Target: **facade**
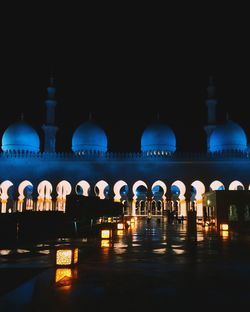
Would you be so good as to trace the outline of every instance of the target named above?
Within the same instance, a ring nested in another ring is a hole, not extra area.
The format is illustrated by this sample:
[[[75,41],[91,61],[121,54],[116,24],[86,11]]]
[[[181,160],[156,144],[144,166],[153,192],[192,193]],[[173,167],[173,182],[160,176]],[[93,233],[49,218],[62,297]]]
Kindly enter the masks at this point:
[[[203,217],[202,194],[212,190],[248,190],[250,186],[250,155],[245,131],[236,123],[228,119],[224,124],[216,124],[216,110],[217,102],[213,80],[209,82],[206,101],[208,116],[207,124],[205,128],[207,135],[207,152],[203,154],[197,154],[181,153],[176,150],[176,136],[169,126],[158,121],[149,125],[144,131],[141,138],[141,153],[113,153],[107,150],[108,139],[103,129],[91,119],[82,123],[75,131],[72,138],[72,153],[64,153],[56,150],[56,134],[58,129],[55,124],[56,100],[54,83],[52,78],[48,90],[48,96],[45,102],[46,113],[46,120],[42,128],[44,132],[44,138],[43,142],[33,128],[23,120],[10,125],[3,133],[0,157],[0,213],[8,213],[27,210],[54,210],[65,211],[66,196],[70,194],[77,194],[87,196],[98,196],[102,198],[111,198],[117,201],[122,201],[126,207],[124,212],[128,215],[146,216],[149,214],[159,216],[164,215],[167,210],[173,211],[180,216],[186,216],[189,209],[196,210],[198,217]]]

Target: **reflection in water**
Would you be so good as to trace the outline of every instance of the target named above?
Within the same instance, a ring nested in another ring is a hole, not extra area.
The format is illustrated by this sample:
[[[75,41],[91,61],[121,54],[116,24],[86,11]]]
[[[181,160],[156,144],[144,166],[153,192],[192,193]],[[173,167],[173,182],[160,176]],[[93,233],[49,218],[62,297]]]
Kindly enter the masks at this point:
[[[220,231],[220,236],[221,236],[223,240],[227,240],[229,237],[229,233],[226,229],[225,231]]]
[[[1,250],[0,251],[0,255],[4,256],[5,255],[9,255],[11,252],[11,250],[7,249],[3,249]]]
[[[104,248],[109,248],[111,245],[111,241],[107,239],[102,239],[101,242],[101,247]]]

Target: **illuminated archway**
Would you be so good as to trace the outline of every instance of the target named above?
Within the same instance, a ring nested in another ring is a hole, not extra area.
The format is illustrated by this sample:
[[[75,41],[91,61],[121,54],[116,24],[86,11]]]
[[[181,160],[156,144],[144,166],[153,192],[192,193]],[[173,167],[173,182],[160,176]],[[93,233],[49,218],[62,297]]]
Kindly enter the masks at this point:
[[[166,184],[162,181],[160,180],[158,180],[154,182],[151,188],[152,193],[153,195],[153,199],[155,199],[151,202],[151,206],[152,214],[158,215],[162,215],[163,213],[164,208],[166,204],[166,198],[165,193],[166,195],[167,189]]]
[[[63,180],[59,182],[56,188],[57,196],[56,205],[56,209],[60,211],[65,211],[66,201],[66,196],[70,194],[72,190],[71,184],[67,181],[65,180]]]
[[[178,215],[182,215],[185,216],[187,215],[186,210],[186,205],[185,198],[186,188],[185,184],[181,181],[180,180],[176,180],[176,181],[172,183],[171,188],[176,187],[178,188],[179,192],[178,191],[178,196],[179,204],[177,208],[178,210]]]
[[[27,210],[32,210],[33,208],[33,198],[32,200],[33,185],[30,181],[26,180],[25,180],[21,182],[18,187],[18,193],[19,193],[17,205],[17,210],[21,212],[23,209],[24,208]],[[27,192],[26,193],[26,194],[23,193]]]
[[[210,185],[210,190],[214,191],[217,190],[225,190],[225,187],[221,181],[217,180],[213,181]]]
[[[49,181],[45,180],[39,183],[37,189],[38,194],[37,203],[37,210],[41,211],[46,210],[51,210],[52,208],[52,202],[51,197],[52,189],[53,189],[52,185]]]
[[[229,188],[229,190],[243,190],[245,189],[243,184],[239,181],[238,180],[234,180],[234,181],[230,183]]]
[[[110,190],[109,185],[106,181],[102,180],[101,180],[97,182],[94,188],[95,193],[100,199],[104,199],[109,197],[109,192]]]
[[[114,200],[116,201],[120,201],[122,198],[127,197],[128,191],[128,185],[125,181],[121,180],[117,181],[114,185],[113,190],[115,195],[114,196]]]
[[[7,212],[7,204],[9,196],[8,195],[8,191],[11,186],[13,186],[13,183],[10,181],[8,180],[4,180],[0,185],[0,192],[1,206],[1,210],[0,212],[5,213]]]
[[[147,192],[148,188],[146,183],[140,179],[133,184],[132,191],[134,195],[133,194],[132,209],[132,216],[135,216],[136,214],[141,215],[141,214],[146,215],[148,211],[146,210],[148,209],[147,204]]]
[[[205,192],[205,186],[201,181],[197,180],[193,182],[190,185],[194,187],[196,191],[195,198],[196,209],[197,217],[202,217],[203,215],[203,207],[202,196]]]
[[[89,196],[90,188],[90,184],[86,181],[84,180],[82,180],[78,182],[75,188],[75,191],[77,195]]]

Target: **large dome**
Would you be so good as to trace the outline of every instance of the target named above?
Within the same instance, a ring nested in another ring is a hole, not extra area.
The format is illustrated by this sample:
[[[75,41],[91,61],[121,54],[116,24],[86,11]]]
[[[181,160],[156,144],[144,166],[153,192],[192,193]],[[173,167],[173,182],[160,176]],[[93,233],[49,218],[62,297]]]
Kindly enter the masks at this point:
[[[82,123],[75,131],[72,138],[72,148],[73,152],[91,151],[95,151],[106,152],[107,150],[107,137],[103,129],[95,123],[91,121],[87,121],[87,122]]]
[[[215,128],[211,134],[209,141],[210,152],[216,152],[230,150],[236,150],[245,151],[247,148],[247,138],[245,133],[243,129],[236,123],[229,120],[224,124],[223,125],[219,125]]]
[[[30,125],[23,121],[19,121],[9,126],[5,131],[2,137],[2,150],[6,152],[7,151],[22,151],[39,152],[40,148],[40,141],[39,137],[37,133]]]
[[[145,129],[142,135],[141,142],[141,151],[144,152],[149,152],[147,151],[156,152],[175,152],[176,148],[176,138],[174,133],[171,128],[164,124],[158,122],[150,125]]]

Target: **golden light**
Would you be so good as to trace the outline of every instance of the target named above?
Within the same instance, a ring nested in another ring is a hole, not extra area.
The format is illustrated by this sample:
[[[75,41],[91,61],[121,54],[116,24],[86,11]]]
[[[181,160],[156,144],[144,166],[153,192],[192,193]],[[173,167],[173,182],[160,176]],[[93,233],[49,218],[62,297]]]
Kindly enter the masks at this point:
[[[101,238],[104,239],[110,239],[112,236],[112,231],[108,229],[105,229],[101,230]]]
[[[220,224],[220,230],[224,231],[228,231],[229,229],[229,228],[228,224]]]
[[[134,217],[132,217],[130,222],[132,223],[136,222],[135,221]]]
[[[66,277],[68,278],[72,278],[72,269],[70,268],[59,268],[57,269],[56,270],[55,281],[56,283]]]
[[[229,234],[228,230],[224,230],[226,231],[221,231],[220,233],[222,237],[222,239],[228,239],[229,238]]]
[[[112,222],[112,218],[110,217],[108,217],[108,221],[109,223]]]
[[[59,266],[69,266],[77,263],[78,261],[78,248],[74,248],[70,249],[68,248],[65,248],[61,249],[57,249],[56,252],[56,265]]]
[[[124,224],[122,223],[118,223],[117,226],[118,231],[119,230],[123,230],[124,228]]]
[[[117,230],[117,236],[123,236],[124,234],[123,230]]]
[[[102,239],[101,242],[101,247],[110,247],[110,241],[107,239]]]

